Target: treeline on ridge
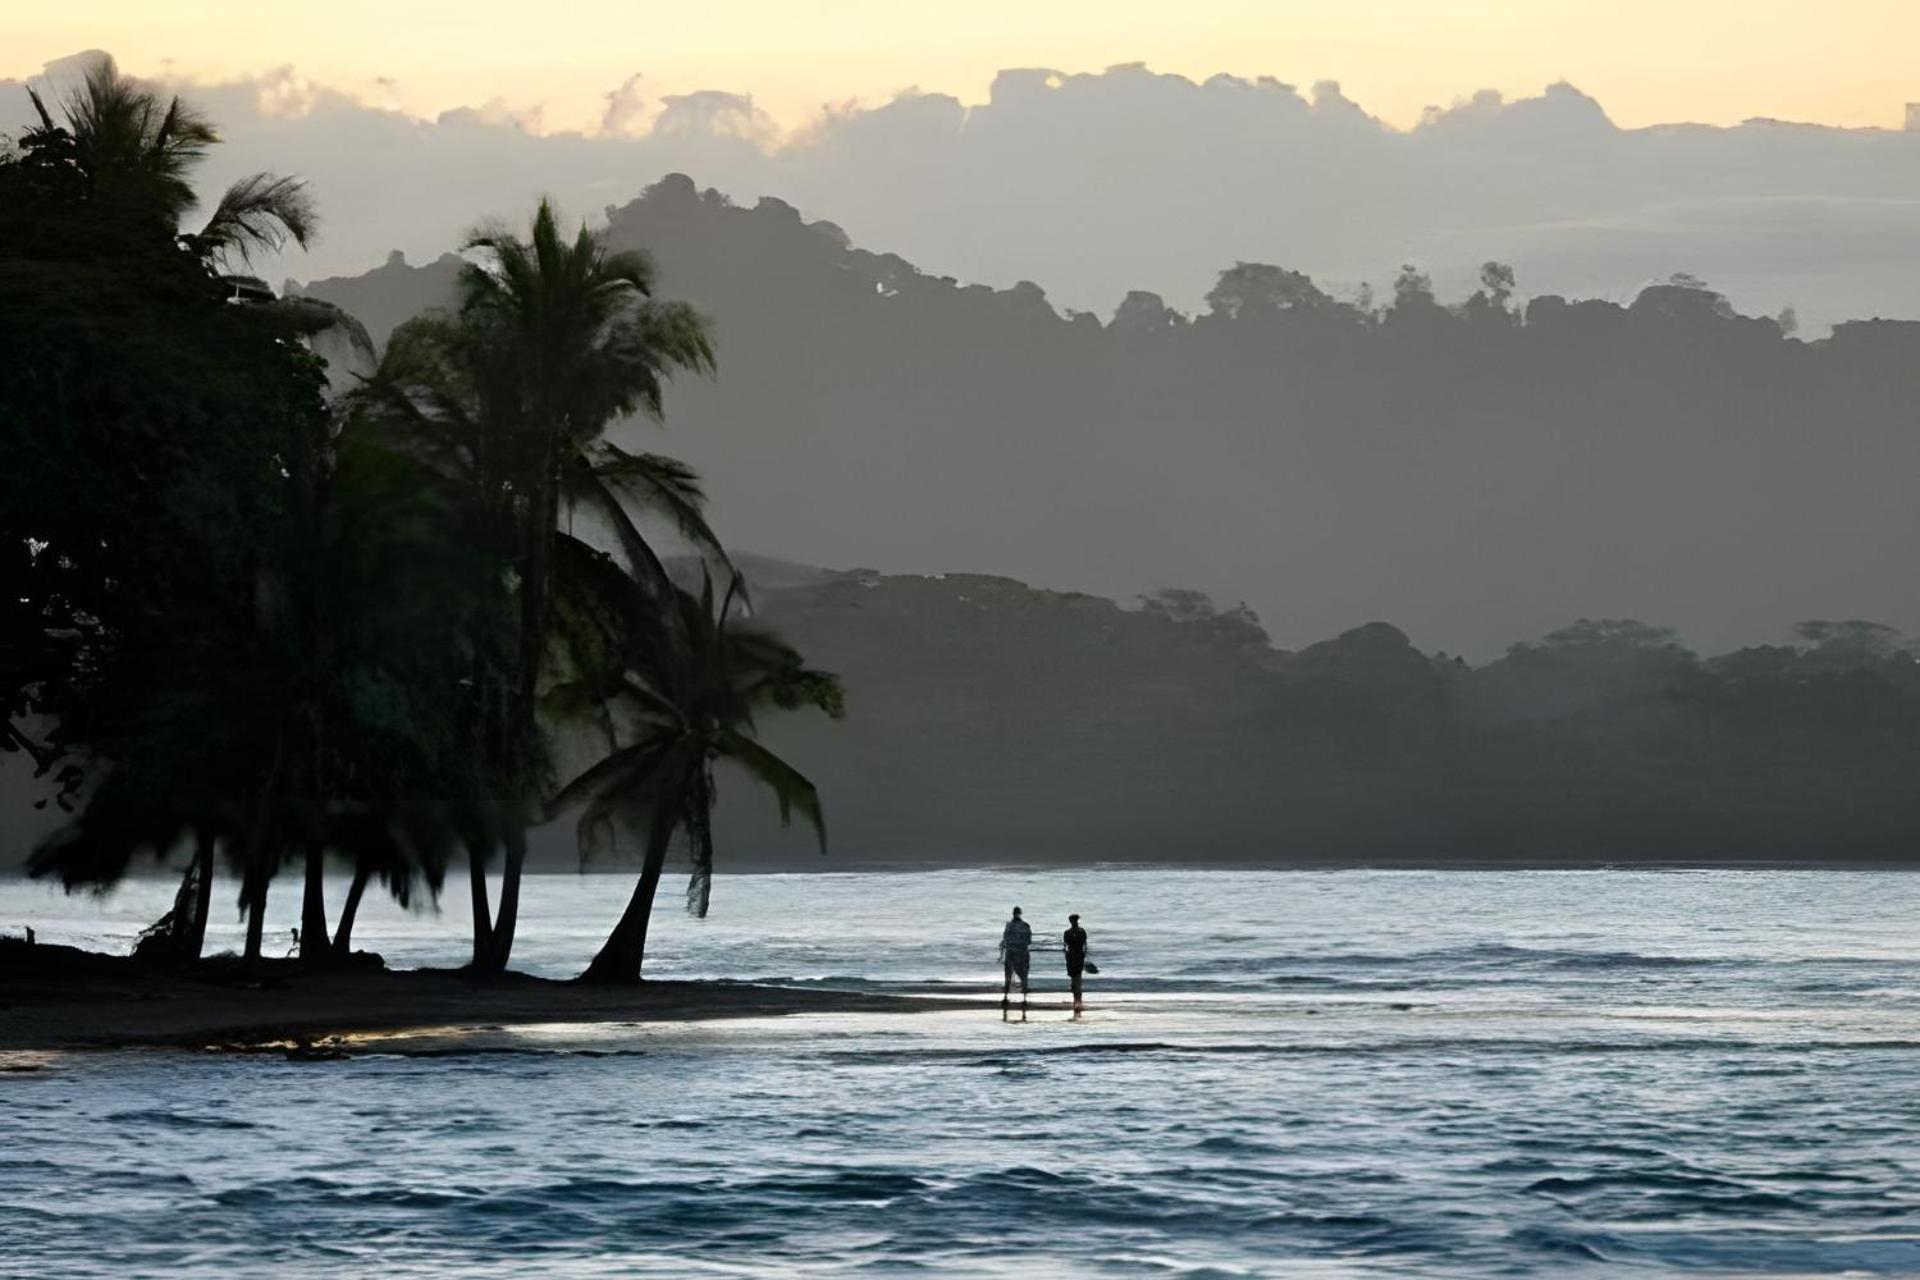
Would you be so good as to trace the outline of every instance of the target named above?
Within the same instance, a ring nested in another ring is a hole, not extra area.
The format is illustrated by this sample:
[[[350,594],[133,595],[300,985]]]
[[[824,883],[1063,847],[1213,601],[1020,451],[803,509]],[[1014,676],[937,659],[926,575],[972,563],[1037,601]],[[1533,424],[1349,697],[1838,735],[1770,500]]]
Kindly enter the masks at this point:
[[[770,727],[769,741],[812,762],[814,777],[835,797],[833,867],[1108,861],[1217,866],[1868,863],[1911,861],[1920,828],[1920,666],[1913,641],[1888,627],[1857,621],[1805,621],[1789,641],[1704,657],[1681,645],[1671,630],[1630,620],[1579,620],[1481,663],[1421,651],[1397,627],[1375,622],[1294,651],[1275,649],[1250,610],[1218,608],[1196,591],[1162,591],[1132,605],[980,575],[906,576],[859,571],[796,577],[760,589],[764,617],[849,680],[850,716],[828,732],[799,720]],[[746,803],[720,816],[730,840],[761,868],[820,866],[799,842],[779,837],[769,807]]]
[[[607,216],[610,245],[651,247],[663,265],[661,289],[711,314],[729,358],[752,375],[675,387],[674,420],[689,429],[685,453],[727,507],[734,544],[820,564],[875,564],[890,571],[979,570],[1125,598],[1175,582],[1248,601],[1293,645],[1383,616],[1440,648],[1482,654],[1582,615],[1659,617],[1713,649],[1781,636],[1796,619],[1842,613],[1919,626],[1906,573],[1882,548],[1920,537],[1920,513],[1903,480],[1920,470],[1920,324],[1862,320],[1813,341],[1786,334],[1776,318],[1737,316],[1720,295],[1685,276],[1638,290],[1630,302],[1534,297],[1496,268],[1468,299],[1435,299],[1415,271],[1364,307],[1279,266],[1225,264],[1210,311],[1186,318],[1137,293],[1108,318],[1058,313],[1035,284],[997,290],[933,277],[769,199],[749,209],[671,177]],[[380,331],[447,296],[457,264],[448,259],[308,285]]]

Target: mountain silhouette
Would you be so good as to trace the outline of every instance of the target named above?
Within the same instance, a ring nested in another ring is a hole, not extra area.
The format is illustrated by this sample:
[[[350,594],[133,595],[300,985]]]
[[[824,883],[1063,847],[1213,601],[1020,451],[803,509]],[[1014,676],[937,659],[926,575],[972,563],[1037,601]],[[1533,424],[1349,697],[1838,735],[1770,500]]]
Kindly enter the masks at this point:
[[[607,214],[611,243],[654,253],[665,293],[692,300],[715,319],[722,365],[717,381],[675,384],[666,435],[634,425],[625,441],[682,455],[706,476],[718,528],[730,543],[816,564],[869,565],[891,572],[978,571],[1126,599],[1174,583],[1249,602],[1283,643],[1298,645],[1383,617],[1438,648],[1482,659],[1582,615],[1655,618],[1710,651],[1781,637],[1803,617],[1869,616],[1911,629],[1920,618],[1899,548],[1920,538],[1906,477],[1920,471],[1920,324],[1864,320],[1802,342],[1774,319],[1738,316],[1715,291],[1686,277],[1645,289],[1631,303],[1525,296],[1509,276],[1445,306],[1412,270],[1380,306],[1343,302],[1282,266],[1224,263],[1205,312],[1187,317],[1142,290],[1107,318],[1056,310],[1037,283],[996,290],[923,274],[901,257],[853,247],[841,231],[769,198],[745,209],[677,174]],[[411,313],[446,300],[457,262],[444,258],[306,286],[358,315],[379,337]]]

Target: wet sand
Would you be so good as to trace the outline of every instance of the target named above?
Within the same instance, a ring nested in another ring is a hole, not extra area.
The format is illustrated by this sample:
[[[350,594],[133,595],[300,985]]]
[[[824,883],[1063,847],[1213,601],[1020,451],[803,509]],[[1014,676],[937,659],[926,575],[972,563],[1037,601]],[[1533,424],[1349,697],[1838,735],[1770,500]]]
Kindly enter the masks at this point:
[[[156,971],[119,958],[59,946],[0,945],[0,1051],[99,1049],[151,1046],[239,1050],[312,1046],[334,1038],[375,1032],[430,1031],[451,1034],[526,1025],[680,1021],[806,1013],[926,1011],[929,1001],[907,997],[717,982],[645,982],[629,987],[586,985],[513,974],[479,980],[457,970],[365,970],[307,973],[296,961],[268,960],[250,970],[230,959],[215,959],[185,971]]]

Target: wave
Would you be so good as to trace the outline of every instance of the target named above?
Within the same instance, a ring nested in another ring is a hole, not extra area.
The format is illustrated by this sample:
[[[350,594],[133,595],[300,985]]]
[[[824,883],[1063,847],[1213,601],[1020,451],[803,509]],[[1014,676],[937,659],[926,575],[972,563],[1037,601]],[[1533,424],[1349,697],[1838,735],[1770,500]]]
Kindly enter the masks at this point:
[[[1718,1213],[1744,1213],[1817,1212],[1820,1206],[1802,1197],[1707,1174],[1640,1169],[1584,1175],[1544,1177],[1525,1187],[1523,1192],[1571,1205],[1597,1198],[1616,1200],[1625,1196],[1632,1207],[1614,1206],[1612,1214],[1636,1218],[1666,1218],[1677,1212]]]
[[[1680,1037],[1635,1039],[1568,1039],[1430,1036],[1367,1040],[1358,1039],[1290,1042],[1200,1041],[1108,1041],[1011,1047],[989,1050],[925,1046],[821,1051],[818,1058],[856,1063],[924,1061],[1000,1067],[1031,1058],[1096,1057],[1149,1054],[1186,1058],[1249,1056],[1308,1057],[1425,1055],[1434,1053],[1536,1056],[1571,1055],[1630,1055],[1672,1053],[1751,1053],[1768,1055],[1844,1052],[1911,1052],[1920,1050],[1920,1039],[1822,1039],[1763,1041],[1741,1038]]]
[[[1535,1224],[1529,1224],[1509,1230],[1507,1237],[1512,1244],[1529,1252],[1543,1254],[1563,1260],[1609,1264],[1625,1261],[1631,1250],[1614,1237],[1598,1233],[1581,1232]]]
[[[248,1130],[260,1127],[253,1122],[226,1117],[197,1115],[156,1110],[128,1110],[109,1114],[106,1118],[111,1124],[148,1125],[156,1127],[184,1130]]]
[[[1692,968],[1755,964],[1752,959],[1730,956],[1682,956],[1624,951],[1585,951],[1572,949],[1538,948],[1499,943],[1485,943],[1405,952],[1377,952],[1289,953],[1226,957],[1198,962],[1175,970],[1175,975],[1201,977],[1217,974],[1237,974],[1277,968],[1306,970],[1302,977],[1311,977],[1315,968],[1351,969],[1356,968],[1402,969],[1412,967],[1509,965],[1577,969],[1643,968]]]

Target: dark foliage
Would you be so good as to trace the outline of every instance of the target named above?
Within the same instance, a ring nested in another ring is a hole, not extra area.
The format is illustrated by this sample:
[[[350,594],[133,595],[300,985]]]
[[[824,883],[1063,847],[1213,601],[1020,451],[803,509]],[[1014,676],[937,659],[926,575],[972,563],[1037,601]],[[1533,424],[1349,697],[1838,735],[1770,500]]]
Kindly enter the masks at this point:
[[[799,760],[833,804],[836,867],[1109,861],[1254,866],[1366,863],[1585,865],[1603,861],[1903,863],[1920,842],[1920,669],[1914,641],[1871,623],[1808,623],[1790,643],[1704,657],[1680,645],[1669,630],[1630,621],[1584,620],[1477,665],[1423,651],[1399,628],[1376,622],[1294,651],[1270,647],[1241,614],[1190,592],[1162,593],[1146,608],[979,575],[925,577],[807,571],[743,559],[759,585],[760,617],[848,682],[858,712],[831,729],[802,717],[768,724],[767,746]],[[719,815],[719,838],[765,869],[808,866],[808,842],[780,832],[772,808],[746,794]]]

